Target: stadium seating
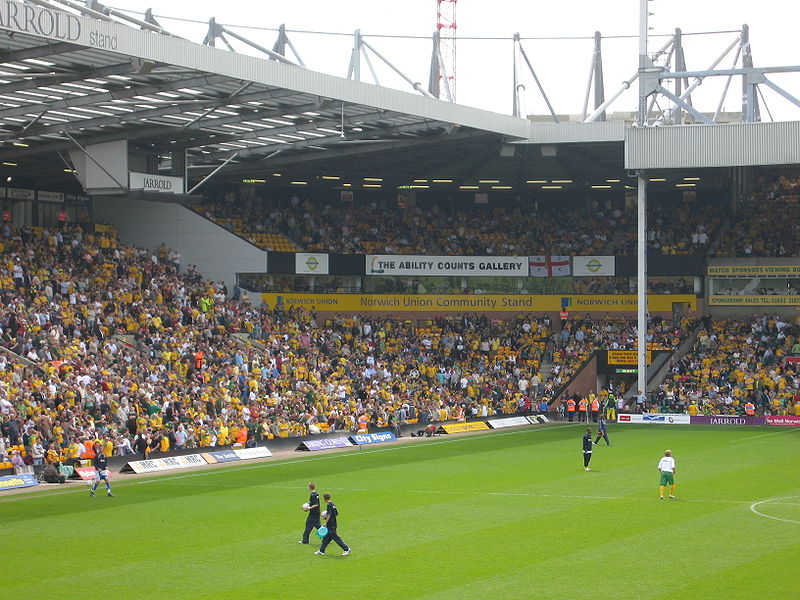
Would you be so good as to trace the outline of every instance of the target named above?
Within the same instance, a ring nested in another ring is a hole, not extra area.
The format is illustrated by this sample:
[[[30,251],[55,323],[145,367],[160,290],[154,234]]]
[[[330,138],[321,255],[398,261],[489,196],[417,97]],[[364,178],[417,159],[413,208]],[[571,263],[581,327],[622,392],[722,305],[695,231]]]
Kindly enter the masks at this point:
[[[635,254],[636,217],[632,210],[594,202],[589,213],[583,208],[564,208],[570,204],[533,206],[528,202],[510,200],[501,206],[449,208],[450,199],[402,208],[375,202],[353,205],[349,204],[302,201],[295,195],[287,202],[277,198],[243,198],[232,192],[222,195],[210,194],[205,203],[193,208],[222,226],[264,248],[273,250],[375,254],[522,255],[592,255]],[[651,204],[649,246],[652,251],[664,254],[704,254],[723,221],[723,214],[718,205],[699,203],[663,202]]]
[[[192,447],[230,444],[240,438],[263,439],[332,430],[352,430],[360,413],[369,415],[372,425],[386,425],[391,417],[404,421],[519,412],[537,397],[552,399],[596,348],[632,348],[635,328],[632,321],[573,319],[564,332],[553,332],[548,316],[523,315],[505,322],[471,314],[416,322],[382,317],[341,316],[319,324],[312,311],[259,307],[227,298],[222,285],[203,280],[191,267],[179,274],[173,264],[158,257],[170,256],[167,247],[153,252],[120,244],[112,233],[95,234],[91,225],[59,231],[24,229],[2,237],[2,306],[0,310],[0,373],[5,455],[14,449],[29,450],[38,440],[45,443],[50,462],[86,455],[88,439],[106,438],[111,452],[162,451],[179,444]],[[656,321],[649,334],[652,343],[673,348],[683,335],[684,327]]]
[[[671,372],[660,391],[652,400],[653,405],[665,412],[688,412],[692,414],[743,414],[745,404],[749,399],[762,413],[780,415],[800,415],[800,397],[797,392],[800,382],[795,364],[783,361],[788,356],[800,354],[797,327],[776,317],[763,315],[744,319],[716,319],[700,332],[691,351],[673,364]]]

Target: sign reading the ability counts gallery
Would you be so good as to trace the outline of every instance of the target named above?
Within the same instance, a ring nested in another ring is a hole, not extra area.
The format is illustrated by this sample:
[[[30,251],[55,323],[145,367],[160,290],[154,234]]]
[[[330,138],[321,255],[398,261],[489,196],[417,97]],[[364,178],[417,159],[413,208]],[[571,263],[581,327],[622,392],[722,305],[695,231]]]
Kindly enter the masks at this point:
[[[524,277],[528,276],[528,257],[479,257],[457,256],[393,255],[367,255],[366,275],[403,276],[520,276]]]

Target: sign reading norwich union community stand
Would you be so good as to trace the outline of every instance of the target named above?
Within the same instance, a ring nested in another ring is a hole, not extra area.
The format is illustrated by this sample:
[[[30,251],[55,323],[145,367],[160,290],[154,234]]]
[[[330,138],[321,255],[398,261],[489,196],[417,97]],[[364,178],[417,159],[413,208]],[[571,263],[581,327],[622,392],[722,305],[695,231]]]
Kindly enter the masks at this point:
[[[299,306],[320,311],[367,312],[461,312],[465,311],[488,312],[556,312],[565,307],[570,313],[579,314],[590,312],[635,312],[637,307],[636,295],[554,295],[494,294],[482,295],[455,294],[451,295],[411,294],[362,294],[262,293],[262,301],[272,307],[281,305],[285,308]],[[648,296],[648,310],[652,312],[671,312],[675,303],[687,303],[691,311],[696,310],[696,296],[689,294],[667,294]]]

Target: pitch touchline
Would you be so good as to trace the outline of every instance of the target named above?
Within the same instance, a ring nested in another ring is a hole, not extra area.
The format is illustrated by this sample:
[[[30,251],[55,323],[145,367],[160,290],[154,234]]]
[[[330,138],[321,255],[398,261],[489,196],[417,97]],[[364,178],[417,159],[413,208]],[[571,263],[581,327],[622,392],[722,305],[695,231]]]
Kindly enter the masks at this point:
[[[279,459],[273,462],[265,462],[253,465],[233,465],[228,468],[206,469],[190,473],[162,476],[136,481],[117,482],[116,486],[138,485],[190,478],[201,477],[230,472],[265,468],[285,465],[355,456],[361,456],[368,454],[417,448],[424,446],[435,445],[487,439],[504,436],[545,431],[551,431],[556,429],[577,427],[582,424],[564,424],[566,425],[549,426],[544,428],[524,429],[506,432],[493,433],[488,436],[471,436],[460,438],[401,444],[396,446],[366,450],[361,449],[357,452],[345,452],[319,456],[294,459]],[[78,492],[85,492],[86,488],[73,489],[55,492],[47,492],[39,494],[22,495],[0,500],[0,504],[16,501],[39,498],[54,495],[60,495]]]

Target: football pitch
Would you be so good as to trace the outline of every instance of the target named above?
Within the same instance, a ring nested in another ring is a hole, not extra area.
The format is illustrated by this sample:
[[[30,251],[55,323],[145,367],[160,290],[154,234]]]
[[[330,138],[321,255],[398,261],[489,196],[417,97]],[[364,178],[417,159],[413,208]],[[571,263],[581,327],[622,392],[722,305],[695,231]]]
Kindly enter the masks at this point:
[[[610,426],[611,446],[596,445],[590,473],[582,470],[581,425],[556,424],[468,437],[436,437],[403,444],[235,466],[114,483],[114,498],[107,498],[101,485],[96,498],[90,498],[86,486],[0,497],[2,598],[112,600],[137,598],[349,600],[353,598],[454,600],[543,598],[550,599],[792,599],[800,597],[800,429],[637,425]],[[340,512],[339,533],[354,551],[346,558],[333,543],[325,556],[315,556],[317,537],[308,545],[298,545],[306,517],[299,506],[308,499],[307,482],[314,480],[320,492],[331,492]],[[659,501],[657,461],[669,447],[677,461],[677,500]]]

